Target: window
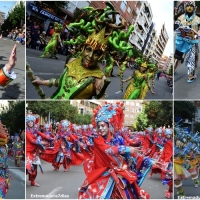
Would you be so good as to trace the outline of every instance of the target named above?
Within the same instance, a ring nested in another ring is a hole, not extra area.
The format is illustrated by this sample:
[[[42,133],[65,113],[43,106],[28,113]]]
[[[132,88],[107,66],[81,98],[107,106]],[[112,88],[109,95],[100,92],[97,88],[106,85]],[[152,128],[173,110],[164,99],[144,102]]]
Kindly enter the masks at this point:
[[[129,108],[126,108],[126,111],[129,111]]]
[[[129,6],[127,10],[128,12],[129,14],[131,10]]]
[[[80,114],[84,114],[84,108],[80,108]]]
[[[126,10],[127,1],[126,3],[126,1],[122,1],[120,7],[123,12],[127,11]]]
[[[133,118],[133,115],[130,115],[130,118]]]
[[[125,117],[129,117],[129,115],[125,114]]]
[[[130,104],[134,106],[134,102],[130,102],[132,103]]]

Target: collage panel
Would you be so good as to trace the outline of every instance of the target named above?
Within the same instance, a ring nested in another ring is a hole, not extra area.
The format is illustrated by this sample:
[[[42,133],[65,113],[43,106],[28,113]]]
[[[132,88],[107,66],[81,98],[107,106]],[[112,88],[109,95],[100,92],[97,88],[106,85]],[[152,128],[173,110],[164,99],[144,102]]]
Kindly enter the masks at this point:
[[[158,199],[173,198],[173,167],[172,163],[173,147],[173,130],[172,126],[173,120],[172,112],[173,108],[173,101],[149,101],[143,100],[127,101],[107,100],[109,101],[91,100],[73,100],[69,101],[38,101],[26,101],[26,122],[27,126],[26,133],[26,167],[28,173],[26,179],[26,199],[45,199],[49,198],[58,199],[97,199],[101,198],[108,199],[149,199]]]
[[[197,101],[193,101],[174,101],[174,118],[175,122],[174,137],[174,199],[182,199],[180,198],[188,199],[200,199],[199,183],[200,183],[199,175],[200,145],[200,133],[199,135],[200,127],[200,101],[196,100]]]
[[[12,101],[6,100],[1,100],[0,103],[0,198],[2,199],[6,198],[7,199],[25,199],[25,123],[24,119],[25,113],[25,101],[13,100]]]
[[[54,2],[50,1],[26,1],[26,12],[27,44],[26,54],[27,56],[27,69],[26,98],[30,100],[35,99],[106,99],[157,99],[172,100],[173,96],[173,44],[173,2],[167,1],[157,2],[151,1],[77,1],[73,2],[59,1]]]
[[[25,34],[26,30],[25,23],[25,1],[0,1],[0,61],[1,59],[0,68],[0,95],[1,99],[21,99],[25,100],[25,41]]]
[[[188,100],[192,99],[193,100],[200,99],[200,95],[198,91],[200,84],[197,78],[199,74],[198,70],[199,60],[199,47],[200,13],[200,1],[174,1],[174,41],[175,45],[174,56],[174,82],[175,86],[174,91],[174,99],[181,100],[188,99]],[[184,90],[181,89],[184,88]]]

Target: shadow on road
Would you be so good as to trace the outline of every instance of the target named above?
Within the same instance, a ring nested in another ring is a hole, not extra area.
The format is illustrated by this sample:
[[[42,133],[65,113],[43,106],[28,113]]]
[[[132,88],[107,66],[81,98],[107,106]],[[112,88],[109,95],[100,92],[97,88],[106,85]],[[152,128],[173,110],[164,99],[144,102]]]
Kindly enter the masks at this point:
[[[0,91],[4,92],[0,98],[5,99],[18,99],[19,95],[21,92],[19,89],[20,89],[20,83],[16,83],[12,85],[10,85],[6,88],[2,87],[0,87]]]

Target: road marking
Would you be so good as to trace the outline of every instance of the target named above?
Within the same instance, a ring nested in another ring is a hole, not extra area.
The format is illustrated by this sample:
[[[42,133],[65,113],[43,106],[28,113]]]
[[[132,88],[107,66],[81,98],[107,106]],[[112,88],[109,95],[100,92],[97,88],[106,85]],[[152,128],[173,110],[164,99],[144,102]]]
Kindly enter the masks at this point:
[[[56,73],[46,73],[38,72],[34,74],[37,75],[60,75],[60,73],[54,74]]]
[[[50,193],[46,195],[46,199],[54,198],[54,194],[55,196],[58,192],[59,191],[63,188],[62,187],[58,187],[54,189],[50,192]]]
[[[42,59],[42,58],[37,58],[37,57],[26,56],[27,58],[31,58],[31,59],[33,58],[33,59]],[[64,61],[56,60],[55,61],[59,61],[60,63],[65,64],[65,62]],[[47,57],[48,58],[48,57]],[[43,58],[44,59],[44,58]]]
[[[25,181],[25,173],[17,169],[9,169],[9,171],[13,173],[18,177],[24,181]]]
[[[27,58],[40,59],[42,58],[31,57],[27,56]]]

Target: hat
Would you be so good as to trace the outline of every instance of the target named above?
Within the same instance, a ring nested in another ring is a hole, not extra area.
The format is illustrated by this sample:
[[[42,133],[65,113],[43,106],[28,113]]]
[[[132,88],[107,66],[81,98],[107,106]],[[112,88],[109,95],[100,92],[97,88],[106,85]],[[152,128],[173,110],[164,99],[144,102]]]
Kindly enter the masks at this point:
[[[97,126],[98,122],[102,122],[101,121],[108,123],[110,130],[121,129],[123,124],[124,116],[123,109],[124,111],[124,104],[119,102],[115,103],[117,104],[112,104],[105,102],[105,105],[101,107],[102,106],[98,106],[93,112],[93,117],[92,122],[95,128]]]

